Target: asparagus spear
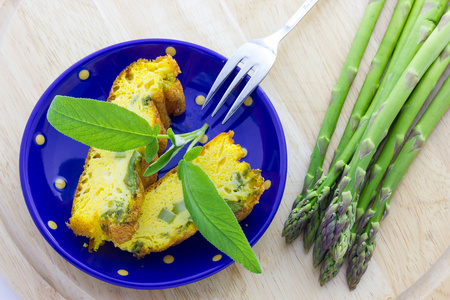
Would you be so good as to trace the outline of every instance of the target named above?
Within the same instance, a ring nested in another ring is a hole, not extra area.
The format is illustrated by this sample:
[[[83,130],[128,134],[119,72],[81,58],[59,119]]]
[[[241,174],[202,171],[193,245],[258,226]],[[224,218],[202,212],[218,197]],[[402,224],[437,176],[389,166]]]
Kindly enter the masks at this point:
[[[352,83],[356,75],[360,63],[376,23],[386,0],[374,0],[369,2],[350,49],[337,83],[331,94],[331,101],[324,118],[324,121],[319,132],[315,147],[311,155],[311,159],[309,168],[305,177],[302,192],[294,201],[293,208],[306,196],[306,191],[312,188],[323,172],[322,167],[331,136],[334,132],[339,115]]]
[[[407,141],[404,145],[396,158],[390,166],[377,197],[378,201],[373,206],[375,213],[361,233],[357,234],[356,241],[353,245],[349,253],[349,266],[347,270],[347,278],[348,284],[351,290],[355,289],[367,269],[370,260],[374,251],[376,240],[376,235],[383,217],[388,213],[390,202],[395,191],[411,163],[420,150],[424,145],[431,133],[450,106],[450,75],[443,84],[435,97],[409,136]]]
[[[431,33],[435,28],[441,17],[447,4],[447,0],[425,0],[421,8],[420,13],[415,19],[415,22],[412,24],[411,29],[407,28],[407,32],[402,33],[402,37],[404,41],[404,45],[396,48],[393,55],[391,62],[387,68],[379,89],[373,100],[374,105],[371,106],[367,115],[370,117],[374,111],[378,110],[380,106],[391,92],[403,72]],[[416,16],[412,16],[413,20]]]
[[[331,203],[326,212],[320,228],[321,232],[321,237],[322,251],[328,250],[335,243],[339,240],[341,240],[340,235],[348,235],[355,221],[355,215],[357,195],[360,191],[361,185],[364,179],[366,170],[378,146],[387,133],[390,126],[414,88],[420,80],[433,61],[435,60],[450,41],[450,12],[447,11],[441,19],[438,25],[415,56],[395,85],[387,100],[383,102],[377,111],[373,113],[365,130],[364,136],[355,153],[350,164],[350,170],[348,176],[341,178],[344,180],[348,177],[349,182],[344,189],[336,201]],[[332,247],[335,248],[345,249],[349,244]],[[340,257],[335,257],[336,261]]]
[[[336,261],[332,256],[328,250],[323,256],[323,260],[320,271],[319,280],[321,286],[323,286],[324,285],[338,274],[341,268],[345,262],[347,257],[345,256]],[[354,244],[355,235],[355,231],[354,233],[355,227],[354,229],[353,227],[351,237],[350,244]]]
[[[379,109],[382,104],[390,93],[401,74],[422,45],[425,39],[429,36],[419,32],[428,32],[436,27],[433,21],[437,22],[442,14],[447,0],[427,0],[422,8],[420,16],[416,21],[413,28],[408,38],[399,60],[389,72],[388,76],[385,75],[380,88],[370,106],[361,120],[355,133],[344,149],[340,154],[333,162],[328,175],[321,179],[319,184],[316,183],[313,189],[308,191],[307,195],[300,194],[294,203],[295,206],[291,212],[285,223],[282,234],[285,238],[287,243],[293,241],[303,230],[306,224],[318,211],[322,202],[327,204],[327,197],[330,193],[331,188],[338,177],[343,165],[347,164],[354,152],[367,125],[369,120],[374,112]],[[331,242],[334,238],[329,237]],[[328,206],[323,205],[323,209]]]
[[[322,262],[324,258],[326,253],[329,251],[323,252],[320,246],[321,245],[320,243],[321,237],[320,232],[316,237],[313,249],[313,263],[314,267],[315,267],[319,266]]]
[[[372,103],[382,103],[390,92],[403,71],[423,44],[426,39],[433,30],[443,13],[448,0],[418,0],[414,7],[411,17],[408,17],[408,27],[402,32],[400,40],[401,45],[396,46],[391,62],[386,70],[385,75],[380,85],[379,93],[374,93],[375,97]],[[348,141],[348,137],[344,135],[335,153],[338,154]],[[376,110],[376,105],[372,105],[371,108]],[[352,123],[357,123],[357,117]],[[359,104],[357,99],[355,105]],[[351,133],[344,133],[349,135]]]
[[[320,225],[320,221],[323,217],[324,210],[316,210],[315,216],[320,216],[321,218],[316,220],[314,216],[307,224],[313,224],[318,227],[312,235],[312,230],[309,231],[304,240],[304,245],[307,244],[312,245],[315,239],[313,253],[313,263],[316,268],[324,258],[325,254],[320,247],[320,240],[321,236],[319,235],[316,236],[317,230]],[[329,200],[339,196],[340,186],[339,185],[334,191],[333,195],[327,196],[327,202],[331,202]],[[344,175],[348,172],[348,166],[345,166],[343,171]],[[307,232],[305,227],[305,229],[305,235]],[[309,239],[307,242],[306,238]],[[306,250],[306,245],[305,248]]]
[[[330,195],[330,191],[341,171],[343,166],[348,163],[352,156],[374,112],[378,111],[394,87],[398,79],[422,45],[425,39],[429,36],[420,32],[428,32],[436,27],[434,21],[437,22],[442,14],[446,4],[446,0],[426,0],[422,8],[419,18],[417,19],[398,60],[387,76],[385,75],[380,88],[354,134],[349,142],[341,153],[334,161],[328,174],[320,180],[320,184],[316,184],[314,189],[310,190],[306,196],[299,195],[297,205],[291,212],[285,223],[282,235],[286,238],[286,242],[290,242],[296,238],[302,231],[307,223],[319,209],[322,202],[327,204],[327,196]],[[330,234],[323,238],[327,246],[325,250],[329,247],[328,243],[334,243],[338,238]],[[326,226],[334,226],[339,224],[343,228],[347,228],[343,234],[349,234],[348,225],[343,219],[341,222],[328,224]],[[351,209],[353,210],[356,204],[352,204]],[[352,202],[347,199],[344,203]],[[326,225],[322,225],[318,230],[323,230],[322,226]],[[348,197],[346,193],[343,197]],[[323,205],[323,209],[328,206]]]
[[[402,50],[401,55],[395,63],[390,65],[382,82],[380,91],[376,94],[374,99],[363,119],[371,117],[374,112],[382,107],[382,103],[385,103],[387,97],[391,92],[403,71],[426,40],[432,30],[436,27],[435,23],[439,20],[444,10],[447,1],[437,0],[426,0],[422,8],[419,16],[415,22]],[[340,215],[346,210],[350,212],[336,223],[331,221],[321,225],[320,230],[324,230],[327,226],[329,231],[334,226],[339,234],[335,235],[331,234],[326,235],[322,235],[322,247],[326,250],[339,239],[342,242],[335,246],[333,254],[338,255],[346,249],[345,242],[348,238],[352,222],[354,215],[350,213],[356,205],[356,201],[352,200],[355,196],[345,192],[339,201],[341,206]],[[327,218],[332,218],[333,214],[337,210],[331,210]],[[365,169],[364,174],[359,171],[359,177],[365,176]],[[331,203],[332,208],[340,205]],[[364,128],[368,125],[367,121],[364,126],[359,126]],[[362,177],[358,183],[362,183]],[[360,128],[357,130],[364,130]]]
[[[370,69],[366,77],[363,85],[358,96],[339,144],[334,153],[335,157],[338,157],[340,152],[344,149],[354,133],[362,117],[366,111],[379,86],[381,78],[395,47],[409,15],[412,6],[415,2],[415,0],[399,0],[395,8],[388,26],[378,49],[378,50],[371,63]],[[417,0],[423,2],[424,0]]]
[[[392,57],[391,62],[396,62],[410,34],[419,15],[422,10],[425,0],[416,0],[409,14],[400,37],[398,40],[395,51],[394,52]]]
[[[428,96],[434,88],[438,81],[450,62],[450,43],[430,67],[425,74],[404,106],[390,133],[388,138],[377,160],[371,169],[371,173],[364,187],[357,205],[357,220],[362,219],[358,226],[360,229],[366,225],[365,221],[373,215],[373,211],[367,208],[377,192],[377,189],[391,161],[394,156],[403,143],[408,131]]]
[[[338,159],[340,154],[348,143],[355,132],[361,118],[365,113],[371,101],[377,90],[383,73],[392,54],[407,19],[412,6],[415,0],[399,0],[395,8],[388,26],[377,52],[372,61],[369,72],[366,78],[356,101],[340,142],[335,151],[335,158]],[[304,231],[303,245],[305,250],[308,251],[313,243],[322,218],[327,207],[332,199],[331,197],[327,197],[320,203],[319,208],[314,210],[309,221],[307,221]]]
[[[329,253],[330,252],[327,252],[322,263],[320,270],[319,281],[321,286],[325,285],[326,283],[336,276],[339,272],[346,259],[343,257],[337,261],[334,260]]]
[[[387,97],[394,87],[405,67],[410,62],[412,58],[421,47],[428,35],[419,32],[428,32],[436,27],[433,21],[438,21],[446,5],[446,1],[438,0],[427,0],[423,6],[419,17],[416,21],[403,49],[402,54],[396,63],[389,68],[382,82],[382,88],[376,95],[371,105],[363,119],[371,118],[370,124],[376,111],[382,109]],[[326,230],[329,234],[323,235],[321,240],[323,251],[327,250],[338,239],[345,243],[355,216],[353,212],[356,206],[355,195],[347,191],[343,195],[340,200],[336,200],[336,205],[331,204],[328,209],[337,207],[337,204],[341,206],[340,210],[338,214],[343,216],[343,211],[348,211],[343,218],[336,222],[322,222],[319,230]],[[358,169],[359,185],[361,184],[365,173],[365,169]],[[328,219],[336,218],[336,210],[331,209],[328,215]],[[339,242],[340,246],[332,246],[336,249],[340,249],[339,253],[346,249],[346,245]],[[370,122],[363,122],[357,131],[366,129]],[[376,147],[371,153],[370,157],[366,162],[365,168],[367,168],[371,158],[376,151]],[[335,255],[339,252],[333,252]],[[356,176],[356,172],[352,175]]]

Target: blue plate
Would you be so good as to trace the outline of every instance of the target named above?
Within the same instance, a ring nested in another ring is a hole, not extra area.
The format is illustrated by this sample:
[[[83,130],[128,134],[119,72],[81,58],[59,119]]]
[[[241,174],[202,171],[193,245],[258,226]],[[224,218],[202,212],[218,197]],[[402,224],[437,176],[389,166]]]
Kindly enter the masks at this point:
[[[65,224],[70,216],[73,198],[79,177],[83,170],[84,161],[89,148],[57,132],[46,120],[47,109],[55,95],[64,95],[105,100],[116,77],[124,68],[140,58],[153,59],[166,53],[166,47],[173,47],[176,51],[175,57],[182,71],[178,77],[183,85],[186,98],[186,113],[173,120],[173,130],[178,133],[200,128],[205,122],[211,125],[206,134],[211,138],[222,132],[231,130],[235,131],[234,140],[248,150],[248,155],[245,159],[254,168],[261,169],[264,178],[271,181],[271,187],[266,190],[252,212],[241,224],[250,244],[254,245],[268,228],[279,206],[285,186],[287,167],[287,158],[285,138],[279,118],[270,101],[261,88],[257,88],[252,95],[253,103],[249,106],[242,106],[225,125],[220,124],[234,99],[229,100],[214,118],[209,117],[218,99],[214,99],[204,111],[196,104],[195,98],[200,95],[205,96],[226,60],[223,56],[200,46],[180,41],[161,39],[129,41],[109,47],[92,54],[73,65],[54,81],[37,103],[29,119],[23,135],[20,156],[20,171],[23,194],[30,213],[36,225],[49,244],[66,260],[89,275],[118,286],[141,289],[160,289],[174,287],[194,282],[216,273],[233,263],[231,259],[221,253],[198,233],[184,242],[161,253],[153,253],[139,260],[127,252],[123,252],[108,242],[95,253],[89,253],[85,246],[88,242],[87,238],[76,236]],[[78,73],[83,70],[88,70],[90,75],[86,80],[81,80]],[[59,190],[54,183],[61,178],[67,185]],[[166,264],[163,258],[168,255],[174,256],[174,263]],[[160,176],[176,165],[175,160],[164,169]]]

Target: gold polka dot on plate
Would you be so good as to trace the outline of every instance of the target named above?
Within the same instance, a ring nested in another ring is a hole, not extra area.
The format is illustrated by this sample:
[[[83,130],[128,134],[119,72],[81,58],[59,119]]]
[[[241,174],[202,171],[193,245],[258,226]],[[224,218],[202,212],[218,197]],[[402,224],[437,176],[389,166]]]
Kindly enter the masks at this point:
[[[208,137],[206,134],[202,136],[199,141],[201,144],[206,144],[208,141]]]
[[[264,186],[265,190],[269,189],[271,186],[271,181],[270,180],[266,180],[264,183]]]
[[[201,105],[203,105],[205,101],[205,97],[202,95],[200,95],[196,97],[195,100],[196,104]]]
[[[79,79],[82,80],[86,80],[88,79],[90,75],[89,71],[84,69],[85,70],[81,70],[78,75]]]
[[[253,100],[250,96],[244,101],[244,105],[248,106],[252,105],[253,101]]]
[[[56,230],[58,226],[57,225],[55,222],[50,220],[50,222],[49,220],[47,224],[48,226],[48,227],[54,230]]]
[[[217,254],[219,255],[215,255],[212,259],[215,263],[216,262],[220,260],[221,260],[222,256],[221,254]]]
[[[174,47],[170,46],[166,48],[166,54],[173,56],[177,55],[176,54],[176,49]]]
[[[55,180],[55,184],[54,182],[56,188],[60,190],[64,189],[66,186],[66,181],[64,179],[60,178],[59,178]]]
[[[118,274],[122,276],[127,276],[129,274],[127,270],[121,269],[117,271]]]
[[[171,255],[166,255],[163,259],[163,260],[166,264],[170,264],[174,262],[174,257]]]
[[[35,141],[37,145],[43,145],[45,142],[45,137],[41,134],[37,134],[35,137]]]
[[[244,157],[246,157],[248,153],[248,150],[246,148],[242,148],[243,154],[244,152]]]

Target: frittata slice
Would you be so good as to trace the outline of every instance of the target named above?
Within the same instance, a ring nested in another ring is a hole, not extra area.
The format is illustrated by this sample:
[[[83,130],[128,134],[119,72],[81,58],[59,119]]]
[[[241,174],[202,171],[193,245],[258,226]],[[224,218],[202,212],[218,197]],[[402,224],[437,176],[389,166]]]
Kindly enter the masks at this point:
[[[138,220],[139,227],[130,240],[118,246],[123,250],[134,253],[138,257],[142,257],[152,252],[159,252],[179,243],[193,235],[197,230],[191,219],[189,212],[185,209],[181,183],[177,176],[175,167],[145,192],[144,198],[141,209],[141,215]],[[216,186],[219,192],[235,214],[239,222],[248,216],[264,191],[264,181],[260,170],[253,170],[248,163],[238,161],[245,156],[242,147],[234,143],[232,138],[234,133],[231,131],[227,133],[221,133],[204,146],[201,154],[193,162],[201,167],[209,176]]]
[[[84,171],[80,177],[73,203],[72,214],[68,224],[75,234],[90,237],[90,250],[97,250],[99,246],[107,240],[111,240],[116,244],[120,244],[130,239],[139,226],[138,222],[144,189],[156,181],[157,174],[144,178],[143,173],[148,165],[143,158],[144,152],[143,148],[121,153],[117,153],[91,148],[85,162]],[[152,127],[160,123],[162,133],[165,133],[164,125],[160,118],[160,113],[155,105],[158,100],[162,103],[170,102],[174,108],[172,114],[184,112],[184,98],[183,89],[175,77],[181,72],[176,62],[171,56],[164,56],[152,61],[142,59],[132,64],[120,73],[113,84],[108,101],[129,109],[147,120]],[[158,154],[162,154],[167,144],[167,140],[160,140]],[[166,108],[164,114],[168,117]]]

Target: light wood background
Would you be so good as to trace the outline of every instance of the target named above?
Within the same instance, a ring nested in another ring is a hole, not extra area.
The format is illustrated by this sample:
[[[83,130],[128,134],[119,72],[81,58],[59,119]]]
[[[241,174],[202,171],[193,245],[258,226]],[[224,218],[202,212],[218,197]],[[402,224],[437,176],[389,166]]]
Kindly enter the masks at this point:
[[[392,299],[398,296],[404,299],[450,299],[450,227],[449,223],[450,185],[450,113],[446,114],[404,178],[391,204],[391,212],[382,225],[374,257],[365,276],[355,291],[349,292],[343,271],[324,288],[318,285],[318,270],[313,268],[311,254],[304,253],[301,239],[287,246],[279,235],[295,197],[300,191],[313,146],[329,101],[329,96],[338,76],[368,0],[321,0],[298,26],[280,44],[278,59],[262,86],[272,101],[282,120],[287,139],[289,167],[285,193],[279,210],[267,232],[254,247],[263,269],[262,275],[252,274],[236,264],[211,277],[184,287],[157,291],[141,291],[117,287],[90,277],[62,259],[45,241],[36,228],[27,210],[20,187],[18,166],[20,141],[26,122],[37,100],[54,79],[73,63],[91,53],[109,45],[134,39],[163,37],[193,42],[212,49],[228,57],[237,47],[248,39],[266,36],[278,29],[299,7],[303,0],[225,0],[213,1],[199,0],[157,1],[59,0],[0,0],[0,119],[1,149],[0,226],[0,272],[21,298],[28,299],[231,299]],[[335,147],[372,58],[383,35],[396,1],[387,0],[344,108],[330,148]]]

